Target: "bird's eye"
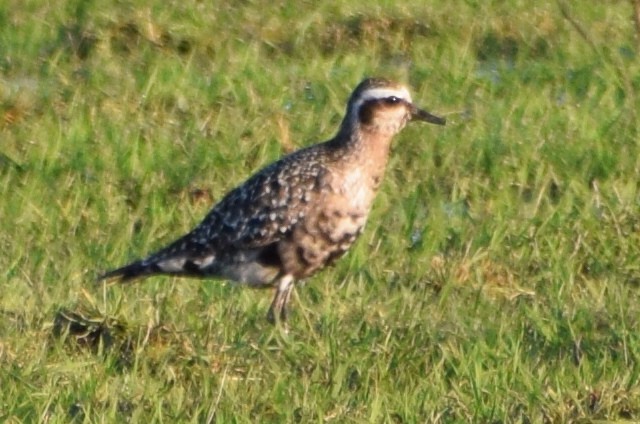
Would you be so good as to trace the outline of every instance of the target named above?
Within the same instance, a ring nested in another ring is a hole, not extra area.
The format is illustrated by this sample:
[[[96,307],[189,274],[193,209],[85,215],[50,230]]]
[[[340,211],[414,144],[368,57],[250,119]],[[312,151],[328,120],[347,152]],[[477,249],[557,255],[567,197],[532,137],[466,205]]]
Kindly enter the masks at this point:
[[[399,103],[401,101],[398,97],[394,96],[388,96],[390,97],[386,97],[384,100],[385,103],[390,105]]]

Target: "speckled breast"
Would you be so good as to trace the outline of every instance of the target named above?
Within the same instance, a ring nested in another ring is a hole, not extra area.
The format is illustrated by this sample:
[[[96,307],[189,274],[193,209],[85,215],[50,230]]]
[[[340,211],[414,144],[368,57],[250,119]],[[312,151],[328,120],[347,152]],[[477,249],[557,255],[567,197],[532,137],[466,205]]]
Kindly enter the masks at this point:
[[[308,211],[304,220],[296,225],[289,240],[282,242],[279,251],[282,259],[285,272],[290,272],[298,278],[309,276],[324,266],[332,263],[346,253],[361,233],[366,222],[376,191],[378,184],[372,184],[371,177],[356,167],[348,171],[330,178],[321,197],[313,209]]]

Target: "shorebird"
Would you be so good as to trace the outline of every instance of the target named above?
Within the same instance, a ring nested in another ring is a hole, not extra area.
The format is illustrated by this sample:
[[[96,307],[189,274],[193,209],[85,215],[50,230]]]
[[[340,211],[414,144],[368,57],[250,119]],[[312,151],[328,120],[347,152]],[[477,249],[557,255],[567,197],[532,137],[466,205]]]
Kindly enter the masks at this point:
[[[122,282],[158,274],[191,277],[226,279],[253,287],[275,287],[275,294],[266,318],[272,323],[280,322],[286,325],[288,301],[295,282],[310,276],[345,254],[362,231],[384,174],[393,137],[412,119],[444,126],[446,120],[415,106],[406,86],[381,78],[368,78],[359,84],[349,98],[345,116],[335,137],[327,141],[298,150],[265,167],[226,195],[192,231],[150,256],[101,275],[98,280],[118,279]]]

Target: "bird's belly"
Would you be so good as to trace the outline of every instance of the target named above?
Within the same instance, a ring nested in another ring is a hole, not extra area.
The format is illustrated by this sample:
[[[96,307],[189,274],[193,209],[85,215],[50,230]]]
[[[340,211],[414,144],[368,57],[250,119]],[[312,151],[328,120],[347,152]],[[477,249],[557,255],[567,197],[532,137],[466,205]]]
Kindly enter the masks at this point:
[[[322,221],[318,227],[320,238],[328,245],[342,246],[342,250],[347,250],[361,232],[366,222],[366,215],[365,211],[353,211],[342,213],[334,210],[333,219]]]
[[[223,254],[223,260],[210,269],[211,274],[220,276],[233,282],[256,287],[271,285],[280,271],[280,265],[268,259],[264,251],[270,247],[263,249],[257,249]]]
[[[345,209],[325,204],[323,208],[308,215],[306,220],[295,228],[288,240],[280,243],[279,251],[284,271],[300,278],[308,277],[323,267],[332,263],[345,254],[360,234],[366,221],[368,211],[358,210],[351,208]]]

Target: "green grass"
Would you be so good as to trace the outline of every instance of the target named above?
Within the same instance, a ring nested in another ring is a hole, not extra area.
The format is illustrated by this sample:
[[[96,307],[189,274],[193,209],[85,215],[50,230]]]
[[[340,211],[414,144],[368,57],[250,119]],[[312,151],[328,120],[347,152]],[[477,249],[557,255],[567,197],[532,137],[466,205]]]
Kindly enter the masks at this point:
[[[567,9],[586,37],[562,14],[558,2],[495,1],[433,2],[288,2],[148,2],[67,2],[65,6],[11,0],[0,9],[0,382],[0,422],[79,422],[483,422],[494,423],[625,422],[640,421],[640,166],[638,45],[629,2],[568,2]],[[361,241],[337,265],[309,279],[294,295],[291,334],[285,335],[264,320],[272,293],[245,289],[224,283],[154,277],[140,284],[104,288],[93,283],[96,274],[159,248],[195,225],[217,199],[253,172],[286,152],[333,136],[350,92],[363,76],[384,75],[410,84],[416,103],[450,119],[446,128],[413,124],[397,138],[385,181]]]

